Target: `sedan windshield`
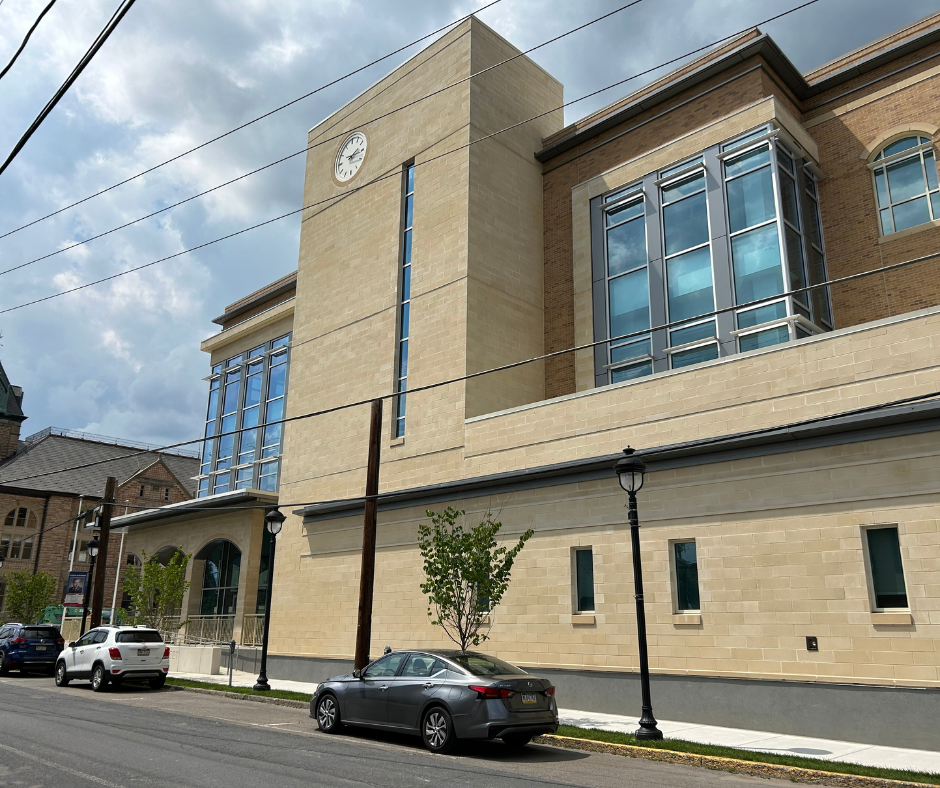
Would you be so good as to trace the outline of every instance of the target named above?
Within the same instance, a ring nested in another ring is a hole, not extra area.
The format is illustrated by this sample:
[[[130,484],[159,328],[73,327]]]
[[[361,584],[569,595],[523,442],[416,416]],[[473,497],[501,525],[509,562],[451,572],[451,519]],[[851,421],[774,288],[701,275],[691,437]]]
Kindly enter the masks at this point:
[[[457,654],[449,658],[475,676],[516,675],[527,675],[526,672],[517,667],[496,658],[476,653]]]

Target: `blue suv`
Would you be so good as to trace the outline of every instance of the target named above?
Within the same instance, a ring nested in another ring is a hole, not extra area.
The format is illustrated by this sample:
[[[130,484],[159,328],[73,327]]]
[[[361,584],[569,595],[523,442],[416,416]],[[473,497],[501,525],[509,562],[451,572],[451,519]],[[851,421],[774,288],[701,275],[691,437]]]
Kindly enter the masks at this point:
[[[5,675],[12,669],[18,669],[21,673],[31,670],[43,670],[52,675],[57,658],[64,648],[64,640],[57,628],[46,625],[25,625],[17,623],[10,623],[0,626],[0,675]]]

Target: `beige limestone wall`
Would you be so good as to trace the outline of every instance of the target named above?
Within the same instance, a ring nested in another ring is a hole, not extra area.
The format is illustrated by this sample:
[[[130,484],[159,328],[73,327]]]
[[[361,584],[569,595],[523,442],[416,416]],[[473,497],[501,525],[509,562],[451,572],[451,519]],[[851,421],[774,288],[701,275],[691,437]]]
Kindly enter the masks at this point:
[[[940,687],[940,456],[934,434],[922,434],[651,473],[639,497],[651,665],[656,672]],[[452,502],[478,519],[486,505],[499,514],[506,543],[530,526],[536,532],[516,562],[509,591],[494,615],[487,651],[523,665],[620,670],[637,669],[632,567],[624,495],[612,478]],[[271,646],[279,653],[350,657],[354,647],[361,523],[358,517],[309,524],[300,561],[306,580],[303,593],[321,601],[317,611],[301,605],[290,610],[295,625]],[[430,626],[419,584],[423,575],[415,536],[424,511],[419,507],[380,514],[372,649],[447,646],[439,630]],[[911,611],[904,625],[873,617],[863,554],[861,527],[877,523],[897,523]],[[697,540],[702,621],[676,616],[668,545],[672,539]],[[593,547],[596,608],[593,625],[572,624],[572,547]],[[819,652],[806,651],[806,635],[818,637]]]
[[[472,40],[472,73],[485,72],[471,82],[470,105],[470,137],[476,142],[470,152],[467,372],[472,373],[543,354],[544,345],[543,311],[542,194],[541,166],[532,154],[541,147],[541,139],[562,128],[563,111],[550,112],[563,104],[563,86],[527,57],[509,61],[519,51],[483,24],[474,24]],[[466,416],[472,416],[544,399],[544,366],[541,362],[466,382]],[[543,116],[505,132],[500,131],[539,115]]]
[[[560,104],[561,86],[524,57],[471,81],[447,88],[478,70],[519,53],[476,19],[463,23],[311,131],[306,176],[303,218],[287,415],[311,412],[390,393],[394,385],[397,344],[403,166],[415,160],[409,370],[408,389],[459,376],[499,360],[516,360],[541,352],[541,193],[539,167],[532,156],[541,135],[561,122],[551,116],[487,143],[483,153],[466,147],[471,141],[522,118]],[[460,474],[465,413],[539,400],[543,395],[543,373],[525,368],[505,381],[474,388],[459,384],[409,395],[405,441],[391,440],[390,403],[386,403],[383,430],[383,487],[422,484],[428,461],[443,473]],[[300,503],[362,492],[368,437],[368,405],[291,424],[286,432],[280,499]],[[369,149],[359,173],[343,186],[332,178],[333,161],[347,131],[364,131]],[[292,560],[302,551],[293,519],[285,527],[277,570],[287,586],[302,588],[306,580]],[[274,614],[273,631],[293,631],[293,622]],[[434,96],[374,122],[375,118],[437,91]],[[504,180],[487,182],[496,163]],[[304,603],[316,611],[316,599]]]
[[[293,328],[293,302],[289,302],[272,311],[270,315],[260,316],[237,327],[224,331],[202,342],[202,350],[210,353],[210,364],[214,365],[234,356],[254,348],[266,342],[280,337],[291,332]]]
[[[219,539],[229,540],[241,550],[241,558],[235,619],[236,627],[235,638],[239,639],[242,614],[255,614],[258,580],[264,523],[264,511],[260,509],[247,509],[243,511],[226,510],[207,516],[187,516],[157,521],[145,527],[135,527],[127,533],[124,551],[142,557],[142,553],[152,555],[164,547],[177,546],[185,554],[193,556],[187,568],[186,579],[192,583],[184,598],[182,606],[185,616],[200,615],[204,562],[196,558],[197,553],[210,542]],[[115,526],[120,527],[120,520],[115,520]]]

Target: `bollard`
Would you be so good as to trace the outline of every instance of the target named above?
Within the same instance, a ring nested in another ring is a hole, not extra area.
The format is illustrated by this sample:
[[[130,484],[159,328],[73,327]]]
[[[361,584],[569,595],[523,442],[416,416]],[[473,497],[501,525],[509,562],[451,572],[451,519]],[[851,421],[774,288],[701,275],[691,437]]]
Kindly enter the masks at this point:
[[[233,686],[233,669],[235,656],[236,646],[236,642],[233,638],[229,644],[230,653],[229,676],[229,687]]]

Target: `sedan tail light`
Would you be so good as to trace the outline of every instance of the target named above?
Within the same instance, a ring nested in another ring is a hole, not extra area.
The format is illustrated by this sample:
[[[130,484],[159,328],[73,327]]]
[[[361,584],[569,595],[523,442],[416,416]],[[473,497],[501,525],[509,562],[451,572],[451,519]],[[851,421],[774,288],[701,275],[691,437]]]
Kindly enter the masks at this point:
[[[555,689],[553,686],[545,689],[544,692],[547,696],[552,697],[554,697],[555,693]]]
[[[513,690],[491,686],[480,686],[472,685],[468,688],[478,693],[478,699],[504,699],[511,698],[515,693]]]
[[[122,656],[119,648],[115,647],[109,647],[109,654],[112,660],[122,660]]]
[[[164,659],[169,659],[170,657],[170,648],[166,647],[164,651],[163,658]]]

